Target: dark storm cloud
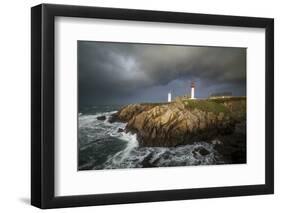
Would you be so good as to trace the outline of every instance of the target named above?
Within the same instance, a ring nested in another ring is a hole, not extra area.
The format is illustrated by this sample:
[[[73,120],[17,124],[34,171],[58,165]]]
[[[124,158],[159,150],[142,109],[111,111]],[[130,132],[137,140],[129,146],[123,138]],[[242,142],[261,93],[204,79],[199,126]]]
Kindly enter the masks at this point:
[[[78,63],[79,85],[79,100],[81,104],[94,104],[127,103],[133,101],[159,101],[159,97],[166,97],[167,91],[172,90],[176,93],[184,92],[181,87],[187,88],[190,81],[195,80],[198,87],[197,94],[202,97],[206,97],[211,91],[220,92],[226,90],[236,90],[229,92],[239,93],[236,95],[245,95],[246,85],[246,48],[229,48],[207,47],[185,46],[159,45],[130,44],[126,43],[114,43],[83,41],[78,41]]]

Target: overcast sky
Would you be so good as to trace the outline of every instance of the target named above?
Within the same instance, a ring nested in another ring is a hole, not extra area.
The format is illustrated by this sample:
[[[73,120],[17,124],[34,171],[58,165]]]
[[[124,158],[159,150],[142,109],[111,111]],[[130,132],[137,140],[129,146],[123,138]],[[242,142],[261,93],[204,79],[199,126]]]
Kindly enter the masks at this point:
[[[190,87],[191,81],[195,81],[195,97],[201,98],[208,97],[210,93],[225,92],[231,92],[235,95],[246,95],[246,48],[240,48],[209,47],[191,46],[159,45],[102,42],[86,41],[78,41],[78,60],[79,92],[79,102],[80,106],[93,105],[118,104],[123,104],[143,102],[163,102],[167,101],[167,93],[172,90],[172,97],[181,95],[190,94]]]

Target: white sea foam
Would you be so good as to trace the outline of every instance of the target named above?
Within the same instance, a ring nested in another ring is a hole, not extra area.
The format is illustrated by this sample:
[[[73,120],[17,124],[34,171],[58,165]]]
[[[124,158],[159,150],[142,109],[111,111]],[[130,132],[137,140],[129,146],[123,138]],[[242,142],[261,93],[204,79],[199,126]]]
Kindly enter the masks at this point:
[[[173,148],[161,147],[135,147],[127,149],[118,153],[108,160],[105,164],[105,168],[108,169],[114,168],[147,167],[176,166],[199,165],[207,165],[217,163],[222,163],[219,159],[219,154],[214,150],[212,145],[204,142],[199,142],[192,145],[187,145]],[[202,155],[196,150],[197,148],[205,149],[210,153],[206,155]]]
[[[120,122],[110,123],[108,122],[108,118],[114,113],[117,111],[111,111],[113,112],[100,113],[93,115],[83,115],[79,116],[79,135],[81,136],[84,131],[85,131],[87,136],[87,140],[84,140],[80,138],[81,140],[79,141],[80,145],[82,145],[86,144],[92,141],[88,139],[96,139],[96,140],[104,138],[108,135],[109,136],[115,137],[121,135],[117,132],[119,128],[125,128],[125,124]],[[101,116],[106,116],[106,120],[98,120],[97,118]]]
[[[125,149],[117,153],[111,158],[109,158],[105,164],[107,164],[106,167],[106,168],[110,168],[114,165],[119,165],[123,163],[128,159],[130,158],[131,152],[139,146],[139,144],[137,140],[136,134],[126,133],[122,132],[120,136],[118,136],[118,138],[127,142],[127,145]]]
[[[131,168],[146,167],[176,166],[195,165],[204,165],[222,163],[219,155],[214,149],[214,144],[210,144],[205,142],[198,142],[191,145],[187,145],[176,147],[140,147],[136,134],[127,133],[123,131],[117,131],[120,129],[125,129],[126,123],[116,122],[112,123],[108,122],[108,118],[117,111],[111,111],[113,112],[100,113],[93,115],[83,115],[79,116],[79,134],[85,132],[79,139],[80,146],[80,150],[84,150],[96,144],[91,141],[97,141],[100,143],[106,142],[108,137],[115,138],[119,140],[124,141],[125,145],[123,149],[113,154],[108,155],[106,161],[100,165],[93,165],[94,169]],[[100,116],[106,116],[106,120],[103,121],[96,119]],[[203,155],[200,154],[199,149],[204,149],[207,154]],[[116,140],[110,143],[117,143]],[[110,146],[115,144],[106,144]]]

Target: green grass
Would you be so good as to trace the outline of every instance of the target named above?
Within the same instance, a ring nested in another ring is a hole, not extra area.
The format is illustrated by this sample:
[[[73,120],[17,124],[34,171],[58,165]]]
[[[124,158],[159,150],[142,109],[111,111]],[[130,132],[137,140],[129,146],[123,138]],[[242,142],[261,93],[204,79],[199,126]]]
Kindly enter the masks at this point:
[[[183,102],[187,108],[192,109],[190,110],[196,109],[204,111],[216,113],[217,114],[221,112],[225,113],[229,113],[229,111],[223,104],[215,102],[216,101],[208,100],[183,100]]]
[[[208,99],[211,101],[218,103],[224,103],[229,101],[233,101],[231,102],[236,101],[244,101],[242,100],[246,101],[246,97],[241,96],[239,97],[224,98]]]

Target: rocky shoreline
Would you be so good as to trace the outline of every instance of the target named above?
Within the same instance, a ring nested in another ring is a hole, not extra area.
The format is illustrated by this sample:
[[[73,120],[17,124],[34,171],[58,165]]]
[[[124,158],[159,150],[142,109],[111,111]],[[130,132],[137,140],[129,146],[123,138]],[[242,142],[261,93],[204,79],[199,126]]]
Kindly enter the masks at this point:
[[[179,100],[170,103],[144,104],[132,104],[124,107],[109,118],[108,122],[113,122],[117,121],[127,123],[126,127],[123,131],[136,133],[140,146],[151,147],[172,147],[195,143],[193,142],[203,141],[214,144],[215,149],[224,157],[225,161],[232,163],[246,163],[246,97],[236,97],[238,98],[195,100]]]

